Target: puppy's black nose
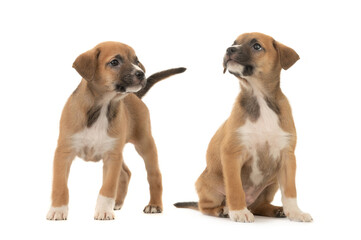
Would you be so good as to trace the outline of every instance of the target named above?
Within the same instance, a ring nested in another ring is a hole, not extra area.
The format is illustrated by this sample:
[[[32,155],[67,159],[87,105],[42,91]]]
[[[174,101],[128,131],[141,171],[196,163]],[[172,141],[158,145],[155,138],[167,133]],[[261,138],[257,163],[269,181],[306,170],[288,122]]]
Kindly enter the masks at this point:
[[[135,74],[136,77],[140,80],[142,80],[144,77],[144,72],[140,71],[136,71]]]
[[[234,47],[229,47],[226,51],[228,56],[229,55],[230,55],[236,52],[236,48]]]

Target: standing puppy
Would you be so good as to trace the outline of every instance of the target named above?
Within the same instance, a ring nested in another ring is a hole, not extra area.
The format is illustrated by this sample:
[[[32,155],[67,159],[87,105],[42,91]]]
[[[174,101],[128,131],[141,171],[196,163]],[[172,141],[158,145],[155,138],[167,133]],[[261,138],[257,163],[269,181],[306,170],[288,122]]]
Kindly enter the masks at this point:
[[[62,113],[60,124],[60,133],[54,159],[53,174],[52,204],[46,218],[50,220],[66,220],[68,213],[68,191],[67,182],[72,161],[77,156],[87,161],[98,161],[103,159],[103,183],[98,196],[94,218],[98,220],[114,219],[113,209],[117,210],[121,208],[126,195],[131,173],[123,161],[122,153],[124,145],[129,142],[134,144],[137,151],[144,160],[150,188],[150,203],[144,208],[144,213],[160,213],[162,209],[162,187],[161,174],[158,166],[157,151],[151,132],[149,112],[146,106],[140,99],[154,83],[174,74],[184,72],[185,68],[172,69],[155,74],[146,79],[144,74],[145,70],[143,66],[139,61],[132,48],[124,44],[116,42],[105,42],[80,55],[75,61],[73,66],[83,78],[80,84],[67,101]]]
[[[254,214],[263,216],[278,217],[287,216],[290,220],[308,222],[313,220],[310,215],[301,211],[297,204],[295,180],[296,162],[294,153],[296,144],[296,132],[290,106],[287,99],[280,89],[280,75],[281,69],[288,70],[299,58],[298,54],[292,49],[278,42],[266,35],[258,33],[247,33],[239,36],[231,47],[227,49],[224,59],[224,71],[228,71],[239,79],[241,90],[230,116],[215,134],[209,145],[207,153],[207,167],[196,182],[196,187],[199,197],[199,203],[176,203],[176,207],[186,207],[198,209],[205,214],[224,217],[229,216],[233,221],[246,222],[254,222]],[[281,188],[283,208],[270,205],[279,186]]]

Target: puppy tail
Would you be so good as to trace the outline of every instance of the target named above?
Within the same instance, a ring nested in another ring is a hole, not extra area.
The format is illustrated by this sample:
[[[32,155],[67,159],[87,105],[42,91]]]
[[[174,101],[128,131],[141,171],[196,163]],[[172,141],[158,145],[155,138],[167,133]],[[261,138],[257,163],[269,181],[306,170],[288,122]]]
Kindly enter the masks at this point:
[[[139,91],[134,94],[140,98],[141,98],[145,95],[154,84],[173,75],[177,74],[182,73],[187,70],[185,69],[187,68],[181,67],[180,68],[176,68],[170,69],[155,73],[147,78],[147,82],[145,87]]]
[[[179,203],[175,203],[174,206],[178,208],[187,208],[195,210],[199,210],[198,206],[198,202],[177,202]]]

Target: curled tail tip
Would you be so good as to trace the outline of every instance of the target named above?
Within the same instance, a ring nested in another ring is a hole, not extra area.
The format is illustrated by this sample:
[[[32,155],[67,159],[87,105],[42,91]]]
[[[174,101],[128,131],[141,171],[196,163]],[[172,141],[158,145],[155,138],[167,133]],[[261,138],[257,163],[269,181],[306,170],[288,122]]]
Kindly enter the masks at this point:
[[[179,73],[182,73],[186,71],[188,69],[184,67],[180,67],[175,69],[178,70]]]

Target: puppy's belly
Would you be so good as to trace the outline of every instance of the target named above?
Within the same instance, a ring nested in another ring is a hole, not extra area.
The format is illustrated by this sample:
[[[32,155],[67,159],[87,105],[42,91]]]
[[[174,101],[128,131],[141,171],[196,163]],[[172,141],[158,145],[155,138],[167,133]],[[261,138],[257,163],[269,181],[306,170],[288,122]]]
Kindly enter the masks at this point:
[[[100,152],[97,148],[85,146],[86,147],[84,147],[78,151],[77,155],[80,159],[81,158],[86,161],[93,161],[95,162],[100,160],[103,158],[103,154],[101,150]]]
[[[246,185],[248,186],[243,185],[244,190],[246,198],[246,202],[247,206],[249,206],[253,204],[264,190],[274,182],[271,181],[264,184],[256,186],[250,185],[251,186]]]
[[[98,161],[102,159],[105,153],[109,151],[114,147],[115,143],[115,139],[108,136],[106,132],[95,132],[91,129],[86,129],[76,134],[72,138],[73,146],[77,154],[77,156],[81,158],[86,161]]]
[[[78,157],[81,158],[86,161],[98,161],[104,158],[104,155],[113,148],[114,144],[114,141],[110,140],[106,141],[102,143],[95,144],[83,139],[84,140],[78,139],[73,141],[77,142],[76,141],[81,143],[74,146]]]
[[[257,187],[257,188],[252,186],[246,187],[248,186],[244,186],[244,189],[246,198],[246,202],[247,206],[249,206],[254,203],[259,196],[262,192],[267,186]]]
[[[277,174],[280,168],[281,162],[280,157],[274,157],[274,150],[267,144],[265,144],[261,147],[256,147],[251,150],[248,154],[248,156],[251,156],[247,163],[242,167],[241,174],[243,188],[245,192],[247,205],[251,205],[267,187],[277,181]],[[279,156],[279,154],[276,155]]]

